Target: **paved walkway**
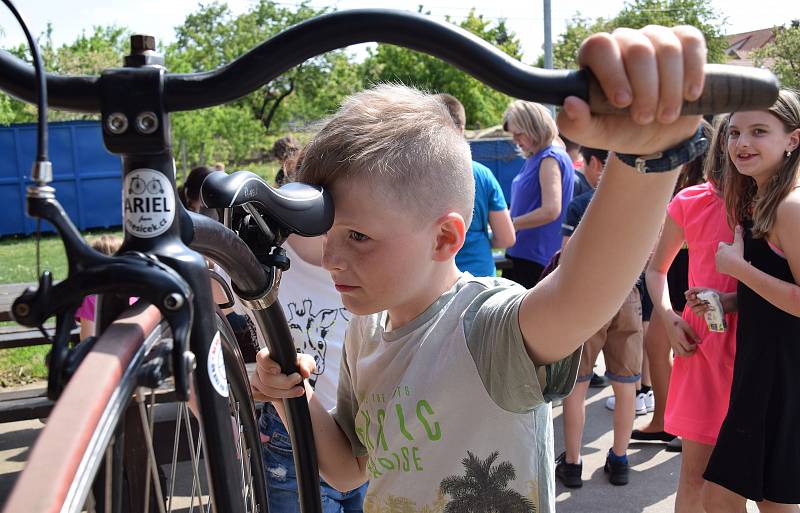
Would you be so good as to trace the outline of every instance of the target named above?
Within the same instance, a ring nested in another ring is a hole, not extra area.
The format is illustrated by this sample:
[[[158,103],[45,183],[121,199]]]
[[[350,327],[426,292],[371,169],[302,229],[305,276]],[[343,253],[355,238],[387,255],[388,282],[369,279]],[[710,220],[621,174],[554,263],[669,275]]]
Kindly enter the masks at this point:
[[[602,469],[606,452],[612,444],[611,422],[613,414],[603,406],[606,398],[611,395],[611,386],[601,389],[590,389],[587,405],[587,424],[584,436],[583,469],[584,485],[581,489],[570,490],[557,483],[557,513],[673,513],[674,503],[680,464],[680,454],[664,452],[664,444],[644,443],[633,444],[628,454],[633,467],[629,485],[621,487],[611,486]],[[0,506],[4,503],[29,453],[28,447],[32,444],[43,425],[39,420],[0,424]],[[555,429],[555,455],[563,450],[561,407],[555,407],[554,411]],[[636,418],[636,426],[640,427],[648,422],[649,416]],[[754,503],[748,503],[748,512],[757,512]]]
[[[570,489],[563,486],[557,481],[557,513],[673,513],[680,467],[680,453],[669,453],[664,450],[666,444],[643,442],[631,443],[628,454],[631,465],[630,483],[626,486],[614,486],[609,483],[603,468],[607,451],[613,445],[612,420],[613,413],[605,408],[605,401],[612,393],[610,386],[602,389],[589,389],[586,411],[586,425],[583,439],[584,447],[582,452],[584,485],[579,489]],[[559,455],[564,449],[561,414],[563,409],[559,406],[553,410],[555,430],[555,454]],[[650,415],[636,418],[635,427],[642,427],[648,423]],[[748,502],[748,512],[758,512],[754,503]]]

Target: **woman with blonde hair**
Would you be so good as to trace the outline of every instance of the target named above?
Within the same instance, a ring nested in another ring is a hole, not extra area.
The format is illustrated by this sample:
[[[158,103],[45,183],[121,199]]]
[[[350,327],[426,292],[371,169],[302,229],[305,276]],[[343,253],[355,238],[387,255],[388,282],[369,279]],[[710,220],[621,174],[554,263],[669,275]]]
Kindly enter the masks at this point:
[[[564,149],[552,143],[559,132],[549,111],[541,104],[518,100],[511,103],[504,115],[503,128],[512,135],[513,139],[526,159],[525,164],[512,182],[510,213],[516,233],[516,243],[507,250],[507,256],[512,262],[513,268],[505,271],[503,276],[530,288],[537,283],[544,268],[561,245],[561,226],[567,206],[572,198],[574,182],[574,171],[571,159]]]

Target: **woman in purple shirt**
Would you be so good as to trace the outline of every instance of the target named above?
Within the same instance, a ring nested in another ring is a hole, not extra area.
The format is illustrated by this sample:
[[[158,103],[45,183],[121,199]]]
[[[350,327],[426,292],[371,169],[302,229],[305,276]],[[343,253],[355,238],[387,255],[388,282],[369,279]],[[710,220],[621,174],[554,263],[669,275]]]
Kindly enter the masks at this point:
[[[540,104],[518,100],[510,105],[504,114],[503,129],[510,133],[526,159],[524,166],[512,182],[510,211],[517,238],[515,245],[507,249],[507,256],[513,264],[512,269],[504,271],[503,276],[529,288],[538,282],[542,271],[561,244],[561,226],[567,206],[572,198],[574,182],[572,161],[563,148],[552,144],[558,132],[550,112]]]

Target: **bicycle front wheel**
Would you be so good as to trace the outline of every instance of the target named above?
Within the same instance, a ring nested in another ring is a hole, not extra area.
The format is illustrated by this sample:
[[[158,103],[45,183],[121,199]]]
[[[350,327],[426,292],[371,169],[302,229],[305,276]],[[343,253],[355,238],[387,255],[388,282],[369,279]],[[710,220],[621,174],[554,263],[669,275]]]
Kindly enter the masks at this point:
[[[169,359],[171,340],[156,308],[132,308],[108,328],[85,358],[56,404],[4,508],[3,512],[101,512],[105,513],[199,511],[218,511],[214,497],[223,494],[234,497],[244,513],[267,512],[268,508],[259,436],[246,373],[233,333],[224,317],[217,313],[216,324],[224,357],[230,419],[230,429],[211,429],[203,425],[195,398],[187,403],[176,401],[170,378],[158,386],[152,386],[153,373]],[[232,436],[236,453],[228,455],[239,470],[239,479],[230,481],[243,483],[242,489],[210,491],[208,484],[215,465],[207,459],[204,448],[223,436]]]

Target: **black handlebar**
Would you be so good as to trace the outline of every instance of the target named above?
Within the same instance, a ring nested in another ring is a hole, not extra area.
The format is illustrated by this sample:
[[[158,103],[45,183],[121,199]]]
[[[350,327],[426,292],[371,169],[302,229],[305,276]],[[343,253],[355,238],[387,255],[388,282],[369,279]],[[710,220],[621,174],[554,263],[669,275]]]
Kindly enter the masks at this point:
[[[594,112],[607,112],[607,103],[598,88],[593,87],[591,74],[585,70],[546,70],[524,65],[466,30],[420,14],[380,9],[364,9],[332,13],[305,21],[286,30],[228,64],[212,71],[188,74],[166,74],[164,83],[166,111],[191,110],[223,104],[249,94],[286,71],[319,54],[349,45],[370,42],[390,43],[433,55],[458,67],[491,87],[516,98],[550,104],[562,104],[566,97],[573,95],[591,102]],[[777,97],[778,85],[774,76],[766,70],[709,64],[707,68],[707,84],[701,99],[684,109],[684,113],[713,113],[769,107]],[[99,77],[47,75],[49,102],[52,107],[88,112],[100,111]],[[34,76],[32,67],[6,52],[0,50],[0,88],[26,101],[34,101]]]

